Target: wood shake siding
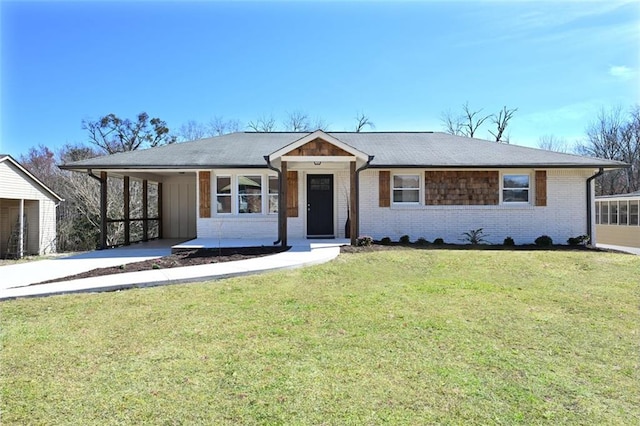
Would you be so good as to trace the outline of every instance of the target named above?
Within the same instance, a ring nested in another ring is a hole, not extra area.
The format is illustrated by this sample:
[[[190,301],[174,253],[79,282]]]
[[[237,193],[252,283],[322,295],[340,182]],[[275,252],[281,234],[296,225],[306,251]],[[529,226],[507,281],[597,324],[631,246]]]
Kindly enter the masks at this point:
[[[322,140],[318,138],[295,149],[286,154],[290,156],[350,156],[353,155],[336,146]]]
[[[499,205],[500,178],[498,171],[425,171],[425,205]]]
[[[201,218],[211,218],[211,171],[200,171],[199,174],[199,199],[200,203],[199,208],[199,213]]]
[[[286,178],[287,179],[286,183],[287,187],[286,196],[287,217],[298,217],[298,171],[287,171]]]
[[[535,172],[535,206],[547,206],[547,182],[546,184],[547,176],[547,172],[543,170],[541,172],[540,170]]]

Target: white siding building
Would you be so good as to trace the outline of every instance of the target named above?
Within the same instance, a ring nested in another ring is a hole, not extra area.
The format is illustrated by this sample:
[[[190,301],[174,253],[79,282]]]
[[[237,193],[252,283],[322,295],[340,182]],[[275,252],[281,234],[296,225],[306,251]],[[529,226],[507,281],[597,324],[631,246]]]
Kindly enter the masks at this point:
[[[63,200],[25,169],[11,157],[7,155],[0,155],[0,258],[12,257],[16,258],[25,255],[40,255],[56,251],[56,207]]]

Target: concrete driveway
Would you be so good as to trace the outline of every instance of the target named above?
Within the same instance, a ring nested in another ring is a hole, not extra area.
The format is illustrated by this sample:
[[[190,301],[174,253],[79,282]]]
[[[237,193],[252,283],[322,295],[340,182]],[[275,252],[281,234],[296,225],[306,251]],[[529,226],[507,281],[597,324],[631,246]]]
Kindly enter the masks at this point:
[[[184,240],[165,239],[141,243],[129,246],[110,249],[93,251],[69,256],[64,256],[48,259],[0,266],[0,291],[16,287],[20,287],[48,280],[62,278],[95,269],[121,265],[166,256],[171,253],[171,247]]]

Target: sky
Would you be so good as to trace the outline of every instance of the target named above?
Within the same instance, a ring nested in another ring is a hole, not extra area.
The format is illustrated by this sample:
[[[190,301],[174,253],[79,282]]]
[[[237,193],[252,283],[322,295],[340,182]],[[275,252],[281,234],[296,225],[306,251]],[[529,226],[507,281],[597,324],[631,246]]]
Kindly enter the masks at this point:
[[[110,113],[133,120],[142,110],[165,121],[173,131],[191,119],[205,124],[214,116],[247,122],[272,115],[280,124],[290,112],[301,111],[328,124],[329,131],[353,130],[357,114],[365,114],[375,125],[375,131],[443,131],[442,115],[448,111],[458,114],[464,104],[485,114],[497,113],[502,107],[518,108],[507,130],[511,143],[535,147],[543,134],[573,142],[584,137],[584,131],[600,110],[619,106],[626,109],[640,102],[640,1],[559,1],[339,2],[289,1],[285,2],[53,1],[0,1],[0,152],[16,157],[41,144],[55,151],[67,144],[88,143],[81,120],[93,120]],[[485,125],[476,136],[491,139]]]

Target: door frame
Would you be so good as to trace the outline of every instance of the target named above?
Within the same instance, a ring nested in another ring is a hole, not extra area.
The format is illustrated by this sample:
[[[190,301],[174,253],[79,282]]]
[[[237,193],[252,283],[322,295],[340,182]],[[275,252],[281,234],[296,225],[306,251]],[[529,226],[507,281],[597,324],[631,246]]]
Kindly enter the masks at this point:
[[[313,172],[306,172],[304,175],[304,204],[305,208],[304,234],[306,239],[318,239],[325,238],[329,239],[336,238],[336,224],[337,216],[336,211],[337,207],[336,192],[336,178],[335,173],[328,171],[315,171]],[[321,175],[328,175],[332,177],[332,204],[333,204],[331,212],[332,216],[332,227],[330,235],[309,235],[308,232],[309,221],[308,214],[308,202],[309,204],[308,190],[309,178],[313,176],[318,176]]]

